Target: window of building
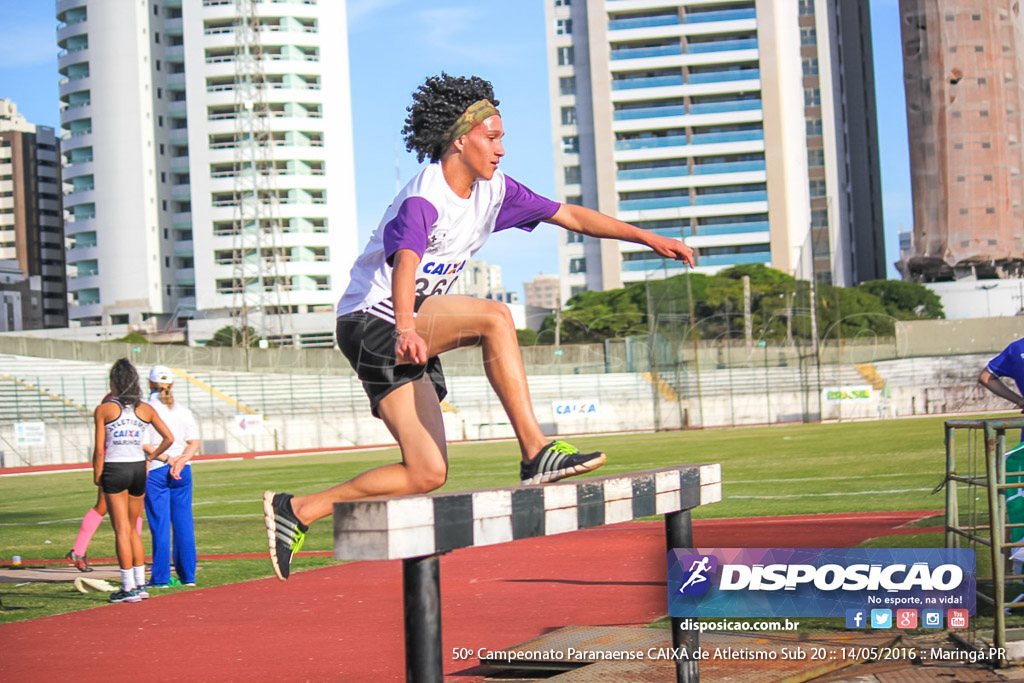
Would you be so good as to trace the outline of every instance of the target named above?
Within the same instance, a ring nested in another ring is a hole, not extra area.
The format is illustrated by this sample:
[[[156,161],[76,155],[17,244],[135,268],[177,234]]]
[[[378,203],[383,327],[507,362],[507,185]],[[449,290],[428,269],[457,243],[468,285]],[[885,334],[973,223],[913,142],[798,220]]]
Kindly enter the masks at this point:
[[[819,118],[808,118],[806,121],[806,134],[808,137],[815,136],[820,136],[823,134],[822,127],[822,120]]]
[[[159,6],[158,4],[154,4],[153,8],[154,14],[154,16],[159,16]]]
[[[157,88],[157,98],[160,99],[162,98],[162,88]]]
[[[559,91],[561,95],[573,95],[576,91],[576,80],[574,76],[569,77],[563,77],[559,78]]]
[[[575,125],[577,121],[576,112],[576,108],[572,106],[561,108],[561,119],[562,125]]]
[[[570,286],[570,296],[574,296],[583,292],[587,291],[587,287],[584,285],[579,285],[575,286]]]
[[[804,88],[805,103],[805,107],[820,106],[820,92],[819,88]]]
[[[805,16],[814,14],[814,0],[799,0],[799,15]]]
[[[159,60],[155,60],[155,69],[156,71],[160,71],[161,69],[161,61]]]
[[[811,198],[817,198],[826,196],[826,183],[824,179],[813,179],[809,181],[809,192]]]
[[[566,197],[566,198],[564,203],[573,205],[582,206],[583,202],[582,201],[582,195],[570,195]]]
[[[570,6],[571,4],[571,0],[555,0],[553,4],[557,7],[564,6]]]
[[[563,136],[562,141],[562,152],[566,154],[574,154],[579,153],[579,136]]]
[[[809,167],[820,167],[824,166],[824,153],[823,149],[809,149],[807,155]]]
[[[569,66],[574,64],[574,50],[573,46],[563,46],[557,48],[557,58],[559,66]]]
[[[581,167],[577,165],[569,166],[564,167],[564,181],[566,185],[580,184],[581,180]]]
[[[572,35],[572,19],[556,19],[556,35]]]
[[[569,272],[573,274],[584,273],[586,272],[586,259],[581,257],[576,258],[569,259]]]
[[[159,154],[164,156],[165,152],[165,147],[163,143],[159,144]]]
[[[806,76],[818,75],[819,71],[818,64],[818,59],[816,58],[806,58],[802,60],[803,75]]]
[[[816,31],[814,27],[802,27],[800,31],[801,45],[816,45]]]
[[[576,232],[566,230],[566,244],[582,243],[584,240],[584,235]]]
[[[827,227],[828,223],[827,210],[812,210],[811,215],[811,227]]]

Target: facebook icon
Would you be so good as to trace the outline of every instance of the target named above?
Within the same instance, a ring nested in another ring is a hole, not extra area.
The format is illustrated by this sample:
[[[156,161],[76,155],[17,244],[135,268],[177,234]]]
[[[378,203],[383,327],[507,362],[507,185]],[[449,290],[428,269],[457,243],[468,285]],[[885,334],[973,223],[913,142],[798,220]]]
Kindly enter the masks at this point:
[[[846,609],[846,628],[851,629],[860,629],[865,628],[866,624],[865,610],[861,609]]]

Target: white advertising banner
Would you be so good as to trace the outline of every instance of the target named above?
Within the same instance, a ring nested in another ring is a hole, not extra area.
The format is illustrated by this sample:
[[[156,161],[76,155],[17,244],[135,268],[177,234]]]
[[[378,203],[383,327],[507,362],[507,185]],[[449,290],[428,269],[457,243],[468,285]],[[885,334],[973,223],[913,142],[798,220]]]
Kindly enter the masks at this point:
[[[598,399],[592,400],[580,400],[552,401],[552,408],[556,419],[571,418],[579,418],[598,417],[600,410],[600,403]]]

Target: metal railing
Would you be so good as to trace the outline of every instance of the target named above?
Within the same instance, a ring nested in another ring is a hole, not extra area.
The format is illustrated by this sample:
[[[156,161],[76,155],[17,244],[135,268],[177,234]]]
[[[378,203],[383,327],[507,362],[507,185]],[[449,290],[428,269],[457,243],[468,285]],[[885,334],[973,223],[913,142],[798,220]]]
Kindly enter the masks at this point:
[[[946,475],[945,544],[948,549],[960,547],[961,539],[966,539],[972,547],[987,546],[991,556],[991,581],[977,580],[977,598],[994,608],[994,622],[991,640],[993,647],[1005,649],[1007,641],[1006,617],[1010,609],[1024,609],[1024,602],[1006,601],[1006,582],[1024,579],[1024,575],[1007,571],[1011,553],[1017,548],[1024,548],[1024,541],[1012,541],[1013,530],[1024,528],[1024,523],[1010,523],[1007,519],[1007,495],[1010,490],[1019,491],[1024,489],[1024,471],[1006,472],[1006,430],[1024,429],[1024,418],[1004,419],[950,420],[945,422]],[[976,502],[980,498],[971,492],[967,498],[966,520],[961,515],[958,484],[964,484],[969,492],[974,491],[973,487],[984,487],[985,501],[980,510]],[[956,430],[967,430],[967,462],[958,462],[956,455]],[[973,649],[978,637],[977,631],[972,629],[973,638],[959,639]],[[980,463],[977,452],[979,435],[984,445],[984,461]],[[991,584],[991,596],[981,588],[983,584]],[[1006,666],[1005,657],[999,660],[1000,666]],[[1007,484],[1007,477],[1019,479]]]

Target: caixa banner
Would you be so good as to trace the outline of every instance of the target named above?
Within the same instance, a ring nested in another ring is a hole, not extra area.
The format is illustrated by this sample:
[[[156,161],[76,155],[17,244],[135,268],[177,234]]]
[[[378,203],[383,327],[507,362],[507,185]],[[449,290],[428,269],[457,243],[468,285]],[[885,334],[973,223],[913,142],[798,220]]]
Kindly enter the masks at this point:
[[[975,614],[976,557],[973,550],[925,548],[890,549],[876,548],[689,548],[671,550],[668,555],[668,604],[671,617],[844,617],[848,609],[968,609],[971,616]]]

